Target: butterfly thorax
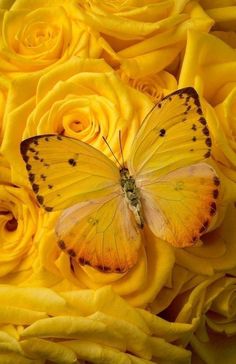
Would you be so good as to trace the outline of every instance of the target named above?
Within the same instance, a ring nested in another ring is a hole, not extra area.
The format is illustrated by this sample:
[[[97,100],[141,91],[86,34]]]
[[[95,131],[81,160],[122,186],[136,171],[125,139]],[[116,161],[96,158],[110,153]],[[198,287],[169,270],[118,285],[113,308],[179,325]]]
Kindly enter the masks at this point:
[[[139,227],[143,229],[144,222],[142,213],[142,209],[139,190],[136,185],[135,180],[130,174],[128,169],[124,167],[120,169],[121,185],[128,206],[133,213],[136,221]]]

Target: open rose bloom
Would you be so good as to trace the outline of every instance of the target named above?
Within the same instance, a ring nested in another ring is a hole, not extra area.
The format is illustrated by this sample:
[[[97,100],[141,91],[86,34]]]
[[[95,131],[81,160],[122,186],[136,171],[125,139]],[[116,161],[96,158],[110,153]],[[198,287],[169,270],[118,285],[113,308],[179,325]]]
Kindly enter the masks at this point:
[[[92,363],[101,364],[198,364],[236,364],[236,50],[236,4],[234,0],[211,1],[207,0],[104,0],[0,0],[0,364],[52,364]],[[218,208],[211,225],[196,246],[185,248],[176,248],[147,231],[136,264],[125,273],[107,273],[79,263],[58,247],[55,227],[62,211],[48,212],[39,206],[31,187],[20,151],[20,142],[30,137],[46,134],[62,135],[80,140],[94,147],[112,159],[110,151],[104,141],[105,136],[115,156],[120,156],[119,129],[122,137],[124,159],[128,159],[131,146],[145,117],[155,104],[168,94],[185,87],[194,87],[199,96],[212,141],[212,155],[207,161],[217,173],[221,186]]]

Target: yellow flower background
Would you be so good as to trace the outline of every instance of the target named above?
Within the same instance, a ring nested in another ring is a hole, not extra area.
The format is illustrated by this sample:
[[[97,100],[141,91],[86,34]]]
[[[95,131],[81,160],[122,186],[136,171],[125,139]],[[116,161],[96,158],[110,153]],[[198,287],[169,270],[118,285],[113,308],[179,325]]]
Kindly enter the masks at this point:
[[[236,362],[236,52],[236,1],[142,0],[101,0],[0,0],[0,289],[0,363],[13,364],[87,363],[122,364],[213,364],[217,363],[232,364]],[[21,140],[31,136],[50,133],[74,137],[92,145],[110,157],[111,153],[101,137],[105,136],[116,155],[120,153],[117,130],[121,130],[124,137],[124,155],[128,157],[131,144],[145,116],[157,101],[177,88],[194,86],[200,97],[213,141],[211,162],[220,177],[222,186],[218,213],[209,232],[203,235],[201,246],[183,249],[177,249],[156,238],[147,230],[145,234],[145,245],[142,249],[137,264],[126,274],[107,274],[76,264],[57,247],[54,229],[59,213],[49,213],[40,209],[31,190],[19,148]]]

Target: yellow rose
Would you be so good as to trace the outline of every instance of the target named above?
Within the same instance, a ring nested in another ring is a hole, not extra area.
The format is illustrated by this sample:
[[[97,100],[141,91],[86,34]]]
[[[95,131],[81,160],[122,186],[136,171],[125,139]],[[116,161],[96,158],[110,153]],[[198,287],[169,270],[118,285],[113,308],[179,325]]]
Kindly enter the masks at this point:
[[[5,5],[9,10],[2,10],[0,16],[1,20],[0,24],[0,71],[11,77],[14,77],[21,73],[38,71],[69,59],[73,55],[96,58],[100,56],[101,48],[98,43],[98,34],[82,24],[75,20],[75,16],[77,8],[73,0],[64,1],[58,0],[51,2],[41,0],[37,1],[19,0],[14,1],[14,3],[10,0]]]
[[[10,183],[10,171],[8,166],[2,157],[0,157],[0,240],[1,245],[0,254],[0,282],[3,283],[8,282],[18,283],[25,279],[31,272],[32,259],[34,259],[35,250],[33,244],[33,238],[36,232],[38,214],[38,210],[34,205],[32,196],[29,195],[27,190],[22,187],[19,187]]]
[[[7,161],[0,152],[0,183],[3,184],[10,184],[11,178],[10,167]]]
[[[6,128],[1,149],[11,165],[13,173],[18,175],[13,178],[14,182],[26,184],[26,172],[22,179],[22,168],[25,169],[22,159],[19,153],[19,145],[22,139],[36,135],[53,133],[77,138],[99,149],[112,158],[111,154],[103,139],[104,135],[116,156],[120,157],[119,130],[121,130],[124,157],[128,155],[131,144],[144,118],[153,105],[149,98],[132,88],[125,85],[111,68],[103,60],[87,60],[74,58],[60,66],[55,67],[41,77],[37,75],[28,75],[15,80],[10,92],[8,112],[6,116]],[[15,121],[18,120],[17,132],[15,132]],[[21,89],[26,90],[23,94]]]
[[[177,89],[177,82],[175,78],[171,73],[164,71],[160,71],[159,73],[150,75],[145,77],[133,78],[129,78],[128,75],[121,71],[117,74],[119,74],[123,82],[128,84],[151,98],[154,103],[161,101],[163,97],[169,94]]]
[[[88,362],[92,363],[189,364],[192,356],[192,363],[209,363],[224,362],[230,364],[236,355],[235,344],[236,333],[235,318],[236,250],[235,246],[236,234],[235,220],[236,182],[235,97],[236,93],[235,34],[235,7],[233,1],[213,2],[209,0],[191,1],[148,0],[136,1],[58,0],[0,0],[0,71],[2,75],[0,79],[0,232],[2,248],[0,254],[0,363],[14,363],[35,364]],[[174,90],[186,86],[194,86],[199,92],[212,139],[213,158],[207,161],[216,169],[221,181],[217,213],[209,229],[202,237],[203,245],[179,250],[154,237],[146,226],[142,246],[137,264],[126,274],[102,273],[88,266],[81,266],[59,248],[55,234],[55,225],[61,212],[49,213],[40,209],[30,190],[24,164],[19,151],[20,140],[31,136],[49,133],[71,136],[91,144],[112,158],[102,136],[106,137],[116,156],[120,157],[118,131],[121,130],[125,159],[129,156],[130,147],[142,121],[155,102]]]
[[[56,293],[51,290],[43,288],[19,288],[12,286],[0,286],[1,303],[0,318],[0,361],[6,363],[16,362],[23,363],[45,363],[49,360],[58,364],[63,363],[72,364],[77,360],[88,361],[92,363],[131,363],[150,364],[154,363],[163,364],[189,364],[190,352],[182,347],[175,345],[175,341],[185,341],[186,337],[190,335],[192,330],[191,325],[181,324],[170,324],[164,320],[143,310],[135,309],[113,292],[110,287],[105,287],[95,291],[89,290]]]
[[[211,34],[219,38],[229,45],[230,47],[235,48],[236,48],[236,32],[234,31],[212,31]]]
[[[193,357],[197,359],[202,359],[204,363],[219,363],[223,362],[231,364],[236,356],[235,340],[236,336],[236,312],[235,308],[236,288],[236,278],[232,276],[226,276],[223,274],[218,274],[211,278],[205,279],[194,288],[186,290],[174,300],[169,308],[169,312],[173,315],[171,319],[177,323],[191,323],[194,333],[190,340],[189,346],[194,353]]]
[[[235,117],[236,71],[236,58],[235,51],[221,40],[214,36],[194,32],[190,32],[189,35],[183,65],[180,76],[180,88],[190,84],[196,87],[204,97],[204,105],[206,117],[213,141],[213,158],[218,162],[218,166],[227,178],[234,182],[228,189],[231,193],[233,200],[236,196],[235,184],[236,178],[236,161]],[[216,75],[222,75],[217,78]]]
[[[221,133],[219,136],[218,143],[217,147],[215,151],[215,157],[216,159],[222,167],[221,167],[225,174],[235,182],[236,182],[236,81],[235,86],[229,94],[225,97],[223,101],[215,106],[215,112],[220,124],[220,129]]]
[[[200,3],[206,12],[207,15],[214,20],[215,24],[214,25],[214,29],[221,30],[235,30],[236,15],[235,8],[235,1],[233,0],[225,0],[217,1],[205,0],[201,0]]]
[[[167,0],[160,2],[149,0],[145,0],[137,4],[135,0],[114,2],[109,0],[104,2],[87,0],[76,0],[79,7],[77,15],[78,19],[93,28],[101,34],[100,43],[104,49],[103,57],[114,67],[119,67],[131,78],[141,77],[161,71],[177,60],[180,53],[184,48],[186,39],[186,33],[188,29],[194,29],[204,31],[208,31],[213,24],[213,20],[209,17],[195,1],[186,1],[182,2],[176,1],[171,2]]]
[[[4,123],[4,115],[6,103],[8,92],[9,86],[9,82],[5,79],[1,77],[0,78],[0,147],[1,145],[4,133],[5,126]]]

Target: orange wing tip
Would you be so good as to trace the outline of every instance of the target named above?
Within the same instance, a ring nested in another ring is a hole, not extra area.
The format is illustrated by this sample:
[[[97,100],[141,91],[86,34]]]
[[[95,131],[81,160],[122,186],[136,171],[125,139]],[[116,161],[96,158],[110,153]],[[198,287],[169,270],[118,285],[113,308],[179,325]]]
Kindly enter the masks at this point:
[[[213,218],[216,215],[217,211],[217,202],[220,192],[220,187],[221,183],[219,178],[215,173],[212,180],[212,189],[211,194],[209,198],[209,200],[206,206],[204,206],[205,214],[202,220],[202,221],[201,225],[196,228],[193,235],[191,240],[187,239],[183,239],[183,241],[179,242],[173,242],[169,241],[170,243],[176,247],[181,248],[189,247],[194,246],[198,246],[202,245],[201,241],[200,240],[201,236],[205,234],[207,232]]]
[[[129,262],[119,264],[112,262],[106,261],[102,263],[99,261],[92,261],[83,257],[77,257],[77,261],[80,265],[84,266],[86,265],[103,273],[117,273],[122,274],[126,273],[132,269],[135,265],[137,262],[138,258],[137,257],[131,262],[127,263]]]
[[[212,200],[206,208],[206,217],[201,224],[200,227],[196,228],[191,239],[191,240],[184,238],[180,241],[172,241],[168,240],[169,243],[178,248],[184,248],[194,246],[198,246],[202,245],[200,240],[201,236],[207,233],[209,227],[213,218],[216,214],[217,210],[217,205],[216,201],[218,197],[219,193],[219,189],[214,189],[212,192]],[[217,176],[215,180],[216,182],[215,186],[219,186],[220,182]]]
[[[120,264],[114,261],[106,261],[105,262],[103,258],[103,264],[100,260],[93,258],[95,257],[91,258],[91,256],[86,256],[85,252],[84,251],[84,255],[79,256],[76,251],[76,250],[68,246],[67,245],[64,240],[60,239],[57,243],[59,248],[70,256],[70,258],[73,258],[79,265],[84,266],[88,266],[99,271],[103,273],[117,273],[122,274],[126,273],[132,269],[136,264],[138,260],[138,254],[135,254],[129,262],[128,261],[124,262],[120,262]]]

